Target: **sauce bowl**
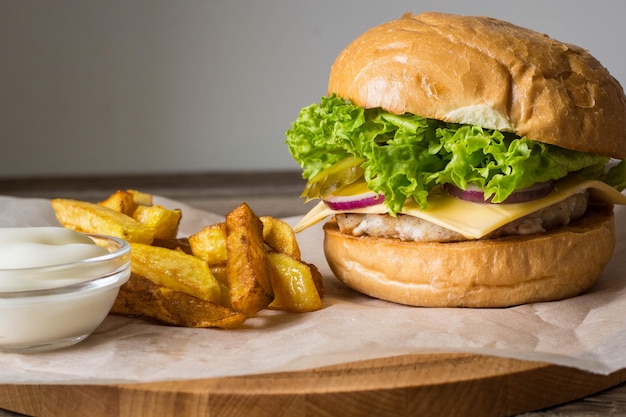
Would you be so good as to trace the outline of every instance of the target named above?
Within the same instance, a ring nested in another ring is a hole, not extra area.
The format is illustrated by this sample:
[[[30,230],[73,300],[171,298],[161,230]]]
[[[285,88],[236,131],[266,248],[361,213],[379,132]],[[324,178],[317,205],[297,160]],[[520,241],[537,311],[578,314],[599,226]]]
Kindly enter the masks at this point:
[[[106,254],[74,262],[42,267],[10,269],[0,269],[0,351],[9,352],[36,352],[56,349],[73,345],[85,339],[100,325],[109,312],[118,294],[120,286],[130,278],[130,245],[125,241],[115,237],[93,234],[86,234],[99,246],[106,249]]]

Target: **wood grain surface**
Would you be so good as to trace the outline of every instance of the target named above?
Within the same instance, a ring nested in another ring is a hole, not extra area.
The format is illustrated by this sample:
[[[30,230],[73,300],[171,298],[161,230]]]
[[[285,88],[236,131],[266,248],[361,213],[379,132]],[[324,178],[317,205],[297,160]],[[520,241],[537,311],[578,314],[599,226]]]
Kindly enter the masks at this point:
[[[482,417],[509,416],[550,406],[586,396],[615,385],[626,380],[626,370],[603,376],[554,365],[471,354],[433,354],[429,355],[411,355],[351,363],[303,371],[238,377],[123,385],[0,385],[0,407],[33,416],[92,417],[257,416],[327,417],[332,416],[354,417],[367,416],[466,416]]]
[[[412,355],[319,368],[306,371],[238,377],[123,385],[0,385],[0,409],[0,417],[24,415],[41,417],[104,416],[110,417],[169,416],[393,416],[510,416],[522,414],[526,417],[587,416],[625,416],[626,410],[626,369],[610,375],[598,375],[555,365],[471,354],[439,354],[435,355]],[[220,173],[96,178],[41,178],[0,180],[0,195],[51,198],[55,197],[76,198],[96,201],[119,188],[134,188],[171,198],[217,214],[224,214],[244,200],[259,213],[281,217],[303,214],[307,209],[298,198],[303,183],[297,172],[275,173]],[[593,395],[621,383],[617,388]]]

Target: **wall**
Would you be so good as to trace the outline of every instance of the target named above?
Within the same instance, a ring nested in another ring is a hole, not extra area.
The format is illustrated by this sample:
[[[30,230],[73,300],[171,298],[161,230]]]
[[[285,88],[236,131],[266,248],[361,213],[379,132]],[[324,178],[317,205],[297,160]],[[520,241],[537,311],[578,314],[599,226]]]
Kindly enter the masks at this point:
[[[603,0],[450,1],[356,0],[215,0],[197,1],[147,0],[0,0],[0,177],[92,174],[297,169],[284,146],[284,135],[301,107],[317,101],[324,94],[329,68],[338,52],[352,39],[371,26],[398,17],[407,11],[419,12],[433,10],[463,14],[490,15],[541,31],[561,40],[580,45],[591,51],[622,83],[626,83],[626,54],[622,53],[625,29],[626,2]]]

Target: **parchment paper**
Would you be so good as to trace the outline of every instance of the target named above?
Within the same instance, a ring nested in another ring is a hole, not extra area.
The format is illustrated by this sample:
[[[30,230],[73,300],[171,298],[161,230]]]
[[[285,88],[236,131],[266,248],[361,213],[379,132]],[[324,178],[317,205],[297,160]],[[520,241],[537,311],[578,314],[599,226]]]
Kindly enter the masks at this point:
[[[542,303],[499,309],[480,309],[414,308],[369,298],[345,288],[331,273],[323,255],[321,224],[299,234],[303,259],[317,265],[324,274],[327,293],[322,311],[303,314],[263,312],[261,316],[248,320],[243,328],[234,330],[177,328],[150,324],[139,320],[110,315],[94,334],[75,346],[52,352],[32,354],[0,353],[0,383],[88,383],[92,384],[142,382],[178,379],[190,379],[299,370],[319,366],[412,353],[461,352],[485,354],[546,362],[573,367],[600,374],[607,374],[626,367],[626,208],[616,207],[617,248],[610,263],[595,286],[585,294],[565,301]],[[0,226],[58,224],[46,199],[22,199],[0,196]],[[186,236],[200,230],[204,225],[223,220],[220,216],[200,211],[168,199],[157,198],[156,203],[183,209],[181,235]],[[288,218],[293,225],[298,218]]]

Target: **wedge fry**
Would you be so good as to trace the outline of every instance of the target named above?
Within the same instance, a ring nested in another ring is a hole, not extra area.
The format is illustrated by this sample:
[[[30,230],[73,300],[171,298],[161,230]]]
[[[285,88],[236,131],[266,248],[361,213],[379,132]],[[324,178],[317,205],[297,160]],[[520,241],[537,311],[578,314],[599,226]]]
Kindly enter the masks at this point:
[[[158,285],[148,279],[132,273],[128,282],[123,285],[113,306],[111,312],[117,314],[155,320],[169,325],[189,327],[210,327],[231,328],[239,326],[246,319],[245,315],[236,312],[230,308],[208,301],[199,299],[188,294],[175,291]]]
[[[166,287],[176,291],[185,293],[204,300],[219,303],[221,297],[219,284],[211,272],[207,264],[198,258],[180,251],[137,243],[131,243],[131,270],[134,274],[142,276],[159,286]]]
[[[77,200],[67,199],[52,199],[51,204],[57,218],[62,225],[68,228],[87,233],[97,233],[109,235],[121,238],[129,242],[135,242],[149,244],[153,241],[154,235],[154,230],[130,217],[107,207],[101,206],[97,204]]]
[[[159,239],[173,239],[177,237],[178,229],[182,214],[180,209],[168,209],[159,205],[153,205],[149,206],[143,205],[138,205],[132,214],[132,217],[136,220],[155,230],[154,238]]]
[[[226,215],[226,244],[228,260],[226,272],[231,303],[234,309],[249,316],[253,316],[260,310],[268,306],[273,299],[273,293],[265,246],[263,239],[262,222],[253,212],[245,202]]]
[[[292,228],[289,224],[282,220],[268,216],[263,216],[259,218],[263,224],[263,237],[266,244],[275,251],[280,253],[284,253],[298,260],[301,260],[301,254],[294,230]]]
[[[133,194],[127,191],[123,190],[117,190],[116,192],[110,195],[104,200],[98,202],[98,205],[109,208],[113,210],[132,217],[134,212],[137,207]]]
[[[247,317],[254,316],[260,309],[269,308],[293,312],[306,312],[320,309],[325,292],[321,275],[316,267],[301,260],[301,255],[294,231],[286,222],[269,216],[259,217],[244,203],[227,214],[225,221],[207,226],[197,233],[185,238],[178,237],[178,229],[182,214],[180,210],[153,205],[153,195],[135,190],[118,190],[97,204],[69,199],[54,199],[51,203],[58,220],[66,227],[83,232],[117,236],[131,243],[131,278],[121,289],[112,310],[113,313],[153,320],[170,325],[190,327],[213,327],[232,328],[241,325]]]
[[[133,199],[137,205],[142,205],[149,206],[153,205],[153,198],[152,194],[147,193],[136,190],[130,189],[126,191],[133,195]]]
[[[213,224],[205,227],[196,234],[189,236],[189,242],[193,255],[206,261],[210,266],[225,265],[228,259],[226,247],[226,226],[224,222]]]
[[[287,254],[273,252],[267,254],[269,262],[271,274],[272,284],[274,291],[274,299],[268,307],[293,312],[306,312],[318,310],[322,307],[322,303],[321,298],[312,275],[312,270],[308,265],[297,260]]]

